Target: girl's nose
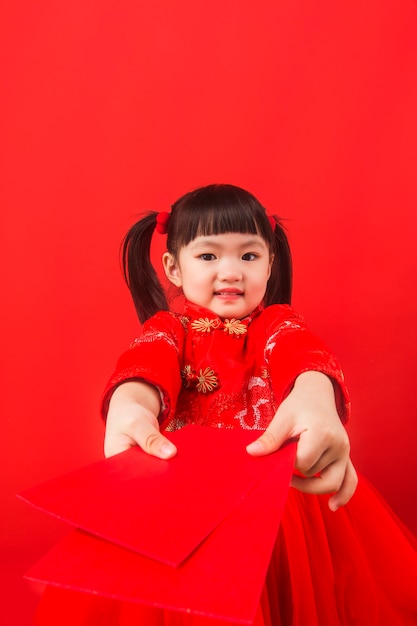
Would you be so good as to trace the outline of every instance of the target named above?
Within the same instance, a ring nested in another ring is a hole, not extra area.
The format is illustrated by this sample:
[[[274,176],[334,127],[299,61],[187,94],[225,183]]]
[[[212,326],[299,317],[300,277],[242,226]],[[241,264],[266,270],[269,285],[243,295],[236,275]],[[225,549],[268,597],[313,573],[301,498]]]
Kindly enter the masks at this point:
[[[231,261],[226,261],[219,266],[218,275],[219,280],[229,282],[234,282],[238,281],[242,279],[242,272],[240,267],[238,263]]]

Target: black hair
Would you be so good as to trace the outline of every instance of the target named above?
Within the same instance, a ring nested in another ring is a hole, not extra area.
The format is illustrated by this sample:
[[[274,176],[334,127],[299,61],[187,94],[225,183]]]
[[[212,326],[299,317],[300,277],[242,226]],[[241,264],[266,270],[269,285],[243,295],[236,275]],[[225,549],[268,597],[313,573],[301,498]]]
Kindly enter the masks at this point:
[[[184,195],[173,204],[167,225],[167,250],[174,258],[178,258],[179,250],[199,236],[213,235],[225,233],[241,233],[256,234],[262,237],[268,244],[270,252],[274,257],[265,295],[265,307],[274,304],[290,304],[292,289],[292,264],[290,248],[284,228],[277,216],[268,216],[265,209],[251,193],[239,187],[228,184],[214,184],[199,188]],[[150,259],[151,241],[157,222],[158,212],[150,212],[133,225],[125,236],[122,247],[122,258],[124,277],[131,293],[139,319],[142,323],[160,310],[169,310],[167,297]]]

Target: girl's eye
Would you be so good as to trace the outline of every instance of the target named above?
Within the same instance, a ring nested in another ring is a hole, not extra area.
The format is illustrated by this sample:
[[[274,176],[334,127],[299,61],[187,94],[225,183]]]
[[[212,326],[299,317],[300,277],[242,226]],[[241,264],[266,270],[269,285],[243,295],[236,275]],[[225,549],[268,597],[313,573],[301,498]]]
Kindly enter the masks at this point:
[[[242,260],[247,261],[252,261],[256,259],[258,257],[253,253],[249,253],[249,252],[242,255]]]
[[[215,255],[210,253],[205,253],[200,255],[200,258],[205,261],[210,261],[215,259]]]

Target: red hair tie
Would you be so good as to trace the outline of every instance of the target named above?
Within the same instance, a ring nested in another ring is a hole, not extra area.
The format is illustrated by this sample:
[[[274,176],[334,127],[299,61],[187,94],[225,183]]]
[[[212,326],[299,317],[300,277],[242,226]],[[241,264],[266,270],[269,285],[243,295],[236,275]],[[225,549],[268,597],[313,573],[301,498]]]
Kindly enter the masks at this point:
[[[274,216],[269,216],[268,214],[268,220],[271,226],[272,231],[274,232],[276,227],[276,220]]]
[[[164,212],[159,212],[156,217],[156,229],[159,234],[166,234],[168,229],[169,222],[171,215],[170,213],[166,212],[162,211]]]

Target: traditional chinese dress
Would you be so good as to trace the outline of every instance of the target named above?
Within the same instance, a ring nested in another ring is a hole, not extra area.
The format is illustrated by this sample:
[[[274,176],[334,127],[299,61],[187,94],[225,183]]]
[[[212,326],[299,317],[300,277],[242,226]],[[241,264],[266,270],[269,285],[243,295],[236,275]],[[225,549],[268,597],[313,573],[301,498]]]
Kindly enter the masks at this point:
[[[163,311],[144,323],[142,334],[121,357],[105,391],[103,409],[105,416],[110,397],[117,385],[129,380],[141,379],[155,386],[161,394],[162,406],[160,418],[161,430],[176,430],[189,423],[212,427],[263,430],[268,426],[279,405],[291,390],[297,376],[308,370],[322,371],[333,380],[339,414],[344,421],[348,418],[350,405],[341,370],[335,358],[321,341],[310,332],[301,317],[288,306],[278,305],[257,309],[245,319],[221,319],[208,310],[186,302],[183,315]],[[289,494],[254,626],[411,626],[417,623],[417,553],[415,540],[362,477],[357,491],[348,505],[333,514],[327,507],[328,496],[306,495],[292,488]],[[59,590],[49,589],[40,608],[37,622],[42,626],[55,626],[58,613],[60,626],[134,626],[221,626],[224,622]]]
[[[279,405],[291,389],[296,377],[307,370],[315,370],[326,373],[334,380],[338,407],[341,416],[344,420],[349,412],[349,403],[342,373],[336,360],[320,340],[308,330],[302,318],[287,305],[278,305],[257,309],[245,319],[221,319],[207,309],[185,302],[185,315],[161,312],[145,323],[142,334],[122,356],[105,392],[103,412],[116,385],[130,379],[143,379],[160,389],[163,407],[160,419],[162,430],[175,430],[189,423],[214,427],[262,430],[268,426]]]

